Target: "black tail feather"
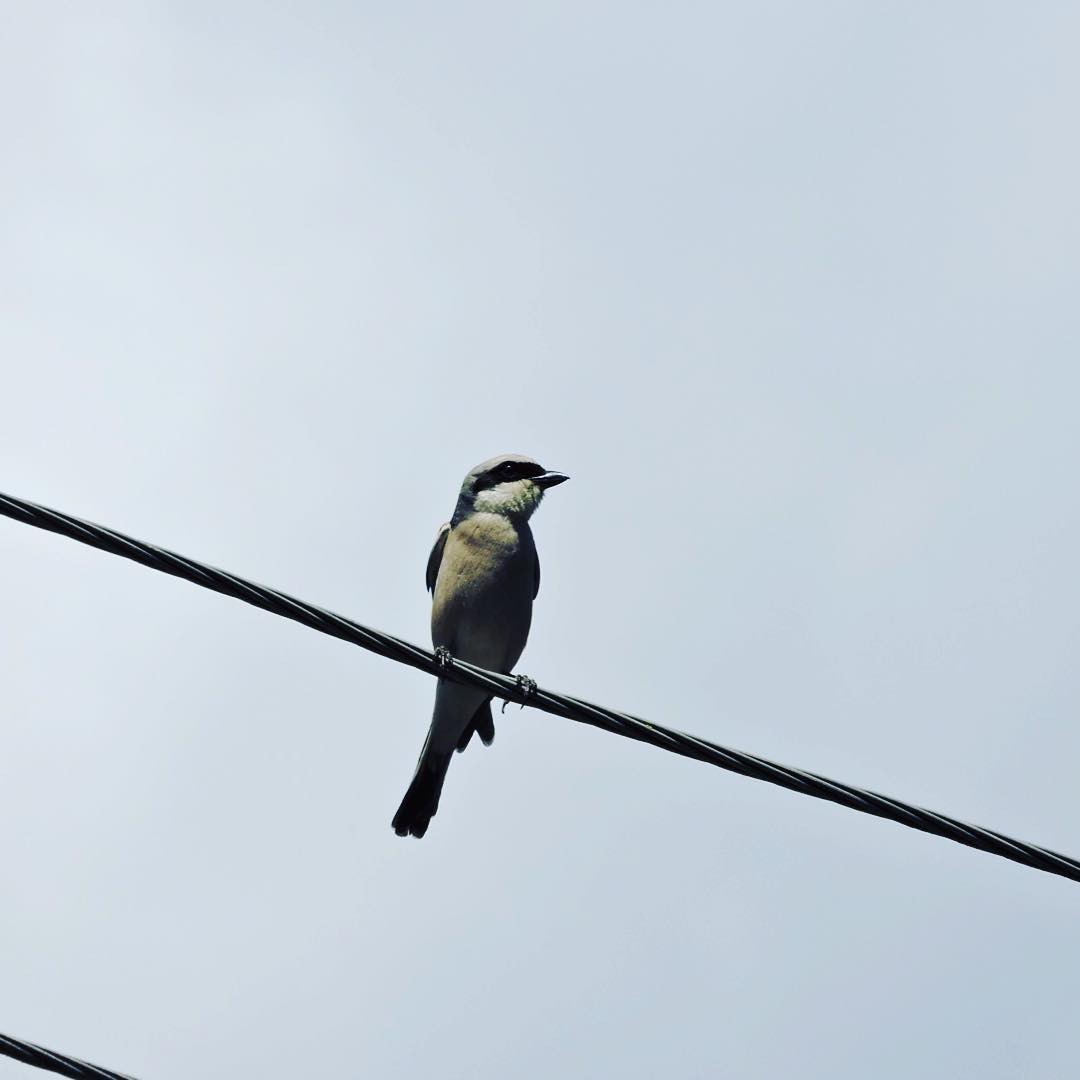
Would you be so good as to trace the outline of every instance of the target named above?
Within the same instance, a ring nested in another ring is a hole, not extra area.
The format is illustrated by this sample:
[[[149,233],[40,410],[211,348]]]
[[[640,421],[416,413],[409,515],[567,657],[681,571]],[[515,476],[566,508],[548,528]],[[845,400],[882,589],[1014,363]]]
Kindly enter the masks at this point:
[[[449,759],[442,759],[426,756],[420,765],[393,819],[392,826],[398,836],[413,836],[420,838],[425,835],[431,819],[436,813]]]

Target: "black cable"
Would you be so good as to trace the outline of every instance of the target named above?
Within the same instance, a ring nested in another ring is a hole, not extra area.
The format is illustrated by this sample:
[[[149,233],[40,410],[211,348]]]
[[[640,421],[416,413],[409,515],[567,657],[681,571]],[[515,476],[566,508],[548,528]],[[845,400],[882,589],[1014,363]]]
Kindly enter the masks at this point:
[[[107,529],[12,496],[0,495],[0,515],[60,534],[227,595],[436,676],[476,686],[496,696],[636,740],[749,777],[870,814],[1047,872],[1080,882],[1080,861],[1034,845],[869,791],[716,744],[556,692],[524,686],[513,677],[488,671],[456,659],[447,667],[442,666],[432,652],[287,595]]]
[[[37,1045],[0,1034],[0,1053],[32,1066],[78,1080],[134,1080],[130,1076],[99,1067],[71,1057],[47,1050]]]

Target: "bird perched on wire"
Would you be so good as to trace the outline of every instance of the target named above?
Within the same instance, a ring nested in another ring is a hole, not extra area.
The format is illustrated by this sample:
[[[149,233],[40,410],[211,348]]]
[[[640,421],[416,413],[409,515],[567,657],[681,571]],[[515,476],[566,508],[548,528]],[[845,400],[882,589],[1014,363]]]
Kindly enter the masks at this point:
[[[443,664],[455,658],[508,675],[524,650],[531,622],[532,604],[540,585],[540,566],[529,522],[547,490],[569,479],[565,474],[546,470],[535,461],[520,455],[503,455],[476,466],[464,479],[452,518],[440,528],[427,564],[426,585],[433,595],[431,639]],[[486,746],[495,738],[490,694],[444,679],[439,679],[431,725],[413,779],[391,824],[398,836],[423,837],[436,810],[453,750],[463,751],[475,732]]]

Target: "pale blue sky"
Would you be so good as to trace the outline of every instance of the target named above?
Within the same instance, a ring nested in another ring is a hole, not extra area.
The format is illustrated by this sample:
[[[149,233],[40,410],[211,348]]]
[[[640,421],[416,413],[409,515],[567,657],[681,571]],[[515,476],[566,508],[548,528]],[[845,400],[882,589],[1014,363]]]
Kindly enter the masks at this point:
[[[572,474],[535,518],[545,579],[522,669],[548,685],[1080,855],[1078,368],[1080,13],[1073,3],[848,4],[10,4],[0,7],[0,349],[6,377],[0,488],[184,551],[420,642],[428,635],[423,563],[465,471],[485,456],[519,450]],[[1080,960],[1077,885],[528,710],[498,719],[495,745],[455,759],[439,815],[422,843],[399,841],[389,827],[429,722],[432,680],[234,602],[15,523],[0,521],[1,766],[0,1029],[148,1079],[302,1076],[488,1078],[1061,1077],[1074,1073]],[[0,1078],[32,1072],[0,1059]]]

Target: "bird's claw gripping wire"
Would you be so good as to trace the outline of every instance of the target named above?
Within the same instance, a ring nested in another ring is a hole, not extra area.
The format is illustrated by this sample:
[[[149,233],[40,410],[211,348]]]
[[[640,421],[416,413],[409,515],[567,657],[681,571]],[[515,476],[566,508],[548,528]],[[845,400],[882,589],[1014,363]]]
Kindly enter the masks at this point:
[[[520,691],[526,699],[530,697],[537,692],[537,682],[528,676],[519,674],[515,676],[515,681]],[[509,701],[504,699],[502,705],[501,712],[505,714],[505,709]],[[521,702],[520,708],[525,708],[525,702]]]
[[[444,669],[450,668],[453,664],[453,657],[448,648],[440,645],[434,649],[434,659],[439,668]]]

